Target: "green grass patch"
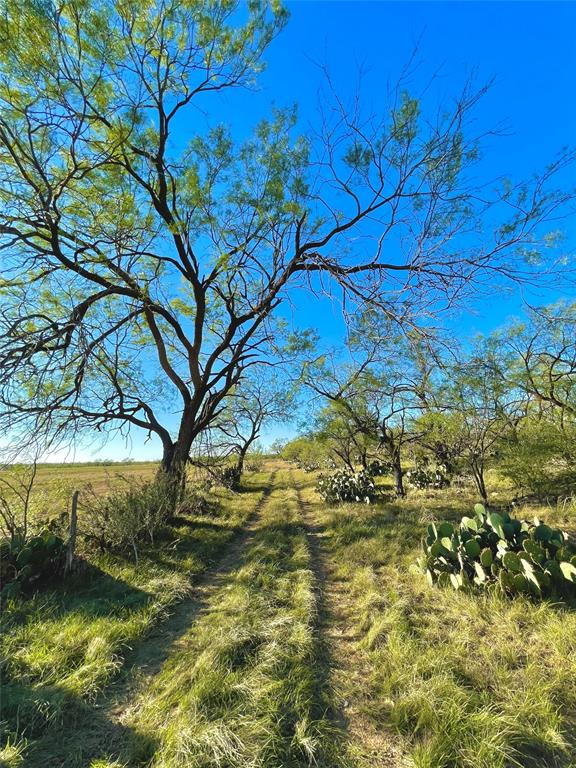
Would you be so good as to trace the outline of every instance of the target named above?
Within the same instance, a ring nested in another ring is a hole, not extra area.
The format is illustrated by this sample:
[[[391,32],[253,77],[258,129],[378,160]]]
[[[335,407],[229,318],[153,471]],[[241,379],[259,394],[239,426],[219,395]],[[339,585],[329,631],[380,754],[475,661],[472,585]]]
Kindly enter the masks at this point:
[[[262,523],[246,547],[237,567],[224,576],[202,615],[179,644],[178,648],[134,705],[123,724],[134,732],[132,740],[119,751],[98,756],[130,766],[145,763],[156,768],[228,768],[281,766],[285,768],[314,765],[333,768],[341,764],[335,730],[329,717],[330,706],[319,677],[319,647],[315,629],[317,607],[308,546],[294,489],[290,485],[287,473],[279,473],[276,487],[262,511]]]
[[[192,581],[217,559],[253,510],[261,496],[263,485],[270,478],[266,473],[250,477],[242,495],[220,490],[213,499],[217,504],[217,513],[209,516],[181,518],[177,526],[168,529],[156,546],[141,550],[138,566],[130,558],[108,555],[93,555],[78,575],[47,591],[38,593],[30,599],[12,601],[2,615],[0,649],[2,660],[2,715],[5,743],[12,744],[22,736],[32,742],[52,725],[73,721],[75,714],[113,678],[130,652],[166,614],[169,607],[190,593]]]
[[[397,731],[409,762],[417,768],[508,768],[512,766],[547,768],[572,768],[576,763],[576,613],[574,606],[537,603],[521,596],[510,600],[495,594],[470,594],[432,587],[412,568],[428,521],[459,518],[470,510],[469,494],[446,491],[411,494],[406,500],[373,506],[350,505],[332,509],[316,507],[326,526],[337,577],[344,584],[348,614],[359,636],[358,649],[364,673],[357,676],[349,694],[363,701],[365,712],[378,727]],[[576,520],[575,504],[564,503],[551,507],[524,507],[513,514],[523,517],[539,516],[545,521],[573,531]]]

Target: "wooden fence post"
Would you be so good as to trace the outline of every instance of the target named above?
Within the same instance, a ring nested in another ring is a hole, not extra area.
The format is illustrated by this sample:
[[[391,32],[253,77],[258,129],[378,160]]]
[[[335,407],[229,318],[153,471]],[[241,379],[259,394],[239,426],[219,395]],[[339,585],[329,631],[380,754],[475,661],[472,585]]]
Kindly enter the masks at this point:
[[[77,525],[77,511],[79,492],[77,489],[73,494],[72,499],[71,516],[70,520],[69,533],[67,548],[65,568],[65,575],[71,572],[74,555],[76,539]]]

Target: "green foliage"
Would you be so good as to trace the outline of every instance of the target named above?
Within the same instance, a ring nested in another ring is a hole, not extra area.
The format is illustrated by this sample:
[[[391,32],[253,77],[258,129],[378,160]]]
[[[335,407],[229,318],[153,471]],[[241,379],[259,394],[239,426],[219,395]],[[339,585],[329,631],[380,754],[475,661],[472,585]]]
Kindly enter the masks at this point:
[[[300,437],[286,443],[283,448],[281,454],[285,460],[294,462],[298,467],[310,471],[315,471],[325,467],[333,466],[324,442],[310,437]]]
[[[450,479],[445,466],[440,464],[433,468],[426,465],[418,465],[415,469],[406,471],[406,477],[409,485],[415,488],[422,489],[432,488],[439,489],[450,486]]]
[[[367,468],[367,472],[373,477],[377,477],[387,475],[392,472],[392,463],[389,461],[385,461],[381,459],[374,459],[368,464]]]
[[[33,536],[25,537],[18,535],[10,539],[0,539],[0,584],[2,588],[0,599],[9,599],[18,596],[22,589],[28,589],[37,585],[40,579],[50,578],[62,572],[66,548],[65,542],[55,531],[53,526],[47,526]]]
[[[248,453],[246,458],[245,469],[250,472],[260,472],[264,470],[265,455],[264,451],[258,446],[256,448]]]
[[[352,473],[346,470],[340,470],[329,476],[320,475],[317,484],[316,489],[324,501],[330,504],[345,502],[363,502],[368,504],[375,500],[376,488],[371,475],[367,470],[356,473]]]
[[[576,425],[572,424],[565,418],[562,422],[551,413],[538,417],[530,412],[517,427],[514,440],[509,441],[503,448],[501,457],[498,465],[501,472],[519,491],[532,493],[540,498],[564,496],[572,495],[576,490]]]
[[[537,597],[555,595],[576,598],[576,547],[565,532],[552,528],[535,518],[534,523],[513,518],[507,513],[488,512],[482,504],[476,504],[473,517],[463,517],[458,527],[448,522],[437,525],[432,523],[428,527],[419,564],[426,574],[429,582],[445,586],[451,585],[457,589],[473,586],[484,587],[495,584],[505,594],[525,593]]]
[[[96,542],[102,550],[132,548],[136,559],[138,558],[138,543],[147,539],[153,543],[155,533],[165,525],[173,511],[173,490],[170,486],[170,478],[159,478],[151,482],[140,482],[132,479],[126,480],[126,486],[114,490],[103,496],[93,493],[86,503],[82,519],[81,532],[88,541]]]

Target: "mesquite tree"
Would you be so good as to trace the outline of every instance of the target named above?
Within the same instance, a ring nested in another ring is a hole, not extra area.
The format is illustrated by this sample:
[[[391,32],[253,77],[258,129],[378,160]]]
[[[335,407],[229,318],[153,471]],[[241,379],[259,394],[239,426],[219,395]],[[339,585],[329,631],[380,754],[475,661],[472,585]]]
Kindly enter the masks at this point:
[[[452,414],[456,421],[461,440],[462,458],[472,474],[477,489],[484,502],[488,497],[485,475],[487,467],[493,462],[503,445],[513,439],[516,427],[526,413],[528,398],[520,388],[511,386],[508,376],[510,362],[509,357],[502,348],[490,338],[478,342],[468,355],[464,355],[445,370],[446,384],[437,401],[442,402],[446,413]]]
[[[349,430],[375,446],[377,452],[385,455],[392,465],[395,490],[398,496],[405,496],[402,460],[406,446],[419,438],[413,427],[414,420],[426,406],[435,359],[421,338],[411,333],[406,336],[377,313],[370,311],[355,320],[348,341],[346,358],[341,354],[319,359],[318,365],[307,370],[305,384],[331,403],[341,418],[348,422]]]
[[[336,93],[321,115],[318,130],[298,139],[293,111],[278,112],[255,128],[253,137],[238,146],[232,131],[209,118],[213,94],[253,83],[266,48],[285,22],[286,14],[274,1],[209,0],[5,0],[0,21],[0,252],[2,259],[0,327],[0,397],[3,434],[15,435],[141,429],[160,438],[163,448],[162,468],[172,478],[181,482],[193,442],[216,418],[225,399],[253,364],[279,352],[273,324],[274,314],[295,287],[331,291],[337,285],[348,302],[373,303],[398,320],[449,305],[482,275],[512,277],[531,273],[547,218],[558,217],[570,195],[549,190],[553,175],[573,158],[565,154],[529,184],[505,185],[490,198],[480,169],[472,176],[483,137],[475,133],[470,118],[485,89],[466,85],[452,102],[424,117],[417,96],[407,94],[401,78],[377,115],[366,114],[357,98],[349,105]]]
[[[378,442],[374,436],[362,431],[350,416],[347,406],[336,401],[329,401],[327,406],[321,410],[314,420],[314,437],[323,443],[331,456],[348,468],[353,473],[358,463],[365,470],[369,463],[370,455],[377,447]]]
[[[537,403],[557,409],[563,419],[574,420],[576,416],[576,303],[567,304],[562,302],[547,307],[530,309],[526,322],[513,325],[506,335],[500,334],[495,341],[506,347],[513,356],[511,383],[521,388]]]
[[[213,446],[220,455],[234,455],[236,459],[234,467],[234,485],[239,485],[244,469],[245,460],[250,450],[254,447],[261,435],[261,431],[265,424],[274,423],[278,424],[289,420],[293,413],[295,391],[286,391],[286,387],[280,384],[278,374],[266,369],[262,371],[252,371],[250,376],[246,378],[236,390],[228,396],[225,410],[216,419],[211,430],[213,434]]]

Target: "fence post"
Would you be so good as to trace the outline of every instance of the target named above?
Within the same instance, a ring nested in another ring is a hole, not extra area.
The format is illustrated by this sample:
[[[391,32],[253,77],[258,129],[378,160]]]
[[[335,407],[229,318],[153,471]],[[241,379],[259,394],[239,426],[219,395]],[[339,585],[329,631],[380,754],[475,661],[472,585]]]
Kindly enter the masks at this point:
[[[65,566],[65,574],[70,573],[74,557],[77,527],[77,511],[79,492],[77,489],[73,494],[72,499],[71,514]]]

